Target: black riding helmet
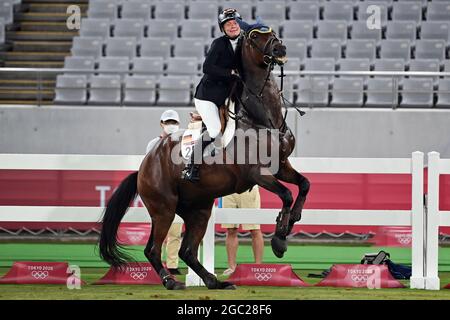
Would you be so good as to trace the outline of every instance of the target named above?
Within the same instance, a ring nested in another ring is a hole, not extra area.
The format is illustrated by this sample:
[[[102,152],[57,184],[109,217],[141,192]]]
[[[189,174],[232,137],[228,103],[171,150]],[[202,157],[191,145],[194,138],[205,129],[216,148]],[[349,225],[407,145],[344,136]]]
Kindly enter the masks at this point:
[[[220,27],[221,32],[224,32],[223,27],[223,26],[227,21],[232,20],[241,19],[241,18],[240,14],[236,11],[237,10],[232,8],[229,8],[225,9],[219,14],[218,19],[219,29]]]

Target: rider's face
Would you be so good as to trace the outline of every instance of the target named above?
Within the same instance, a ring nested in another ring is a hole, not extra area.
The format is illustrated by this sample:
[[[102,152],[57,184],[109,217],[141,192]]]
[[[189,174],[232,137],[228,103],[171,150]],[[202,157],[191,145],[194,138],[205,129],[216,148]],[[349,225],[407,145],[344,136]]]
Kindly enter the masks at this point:
[[[234,20],[230,20],[224,23],[223,28],[228,37],[233,38],[237,37],[240,33],[240,27],[238,23]]]

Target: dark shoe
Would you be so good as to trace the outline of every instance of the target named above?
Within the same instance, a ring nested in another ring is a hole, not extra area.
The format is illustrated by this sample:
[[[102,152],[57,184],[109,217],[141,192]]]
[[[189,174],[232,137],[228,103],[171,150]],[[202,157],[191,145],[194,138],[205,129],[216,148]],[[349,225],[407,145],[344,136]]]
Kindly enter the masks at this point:
[[[199,167],[200,165],[195,163],[195,159],[199,153],[202,157],[205,149],[214,139],[210,140],[203,139],[203,135],[207,135],[207,132],[204,132],[200,138],[199,141],[197,141],[195,146],[194,146],[190,161],[183,170],[181,174],[181,178],[188,181],[192,182],[196,182],[200,180],[199,171]]]
[[[183,180],[189,181],[191,182],[195,182],[200,180],[199,173],[199,169],[197,164],[188,164],[183,170],[181,175]]]
[[[175,275],[180,275],[182,274],[179,270],[178,268],[168,268],[168,272],[169,270],[170,274]]]

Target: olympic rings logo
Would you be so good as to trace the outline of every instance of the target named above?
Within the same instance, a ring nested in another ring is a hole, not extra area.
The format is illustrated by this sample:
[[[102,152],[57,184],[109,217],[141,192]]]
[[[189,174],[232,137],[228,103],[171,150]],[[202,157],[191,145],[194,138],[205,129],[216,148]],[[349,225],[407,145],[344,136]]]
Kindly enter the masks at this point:
[[[147,272],[131,272],[129,276],[135,280],[142,280],[146,278],[147,276]]]
[[[49,275],[48,271],[34,271],[30,274],[36,279],[44,279],[48,277]]]
[[[368,275],[352,275],[351,277],[352,281],[357,282],[367,282],[369,277]]]
[[[142,235],[129,235],[129,239],[134,242],[137,242],[142,240],[144,236]]]
[[[270,273],[255,273],[254,275],[257,280],[260,281],[268,281],[272,278],[272,274]]]
[[[412,240],[411,236],[409,235],[401,235],[403,236],[398,236],[397,239],[399,243],[404,244],[410,244]]]

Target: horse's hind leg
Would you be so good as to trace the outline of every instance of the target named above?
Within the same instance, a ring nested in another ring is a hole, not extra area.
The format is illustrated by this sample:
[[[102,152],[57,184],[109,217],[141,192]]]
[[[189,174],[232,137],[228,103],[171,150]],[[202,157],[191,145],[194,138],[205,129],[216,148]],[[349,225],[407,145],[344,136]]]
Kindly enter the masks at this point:
[[[191,210],[178,213],[184,220],[185,224],[185,232],[180,250],[179,251],[179,257],[192,269],[198,274],[208,288],[209,289],[235,289],[234,285],[228,282],[220,282],[215,275],[208,272],[198,260],[198,251],[199,245],[205,233],[211,212],[210,208],[206,209],[203,209],[192,211]]]
[[[171,225],[174,218],[174,214],[167,214],[165,215],[158,215],[152,217],[152,226],[150,238],[144,251],[145,255],[152,265],[160,277],[164,286],[170,290],[184,289],[185,285],[177,280],[163,267],[161,259],[161,251],[162,245],[167,235],[169,229]]]

